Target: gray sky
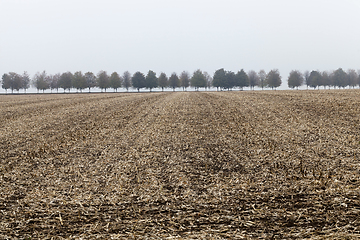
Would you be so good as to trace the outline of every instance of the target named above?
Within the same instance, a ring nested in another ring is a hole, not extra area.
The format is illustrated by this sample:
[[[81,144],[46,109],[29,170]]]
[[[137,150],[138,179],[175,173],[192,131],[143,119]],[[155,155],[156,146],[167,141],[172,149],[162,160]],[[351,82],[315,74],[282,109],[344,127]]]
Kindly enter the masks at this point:
[[[283,84],[282,88],[287,88],[287,78],[290,70],[334,70],[341,67],[345,70],[351,68],[360,69],[360,0],[130,0],[0,0],[0,74],[12,71],[19,73],[27,70],[32,77],[37,71],[47,70],[48,74],[69,71],[91,71],[95,73],[101,70],[122,73],[127,70],[133,73],[140,70],[145,73],[150,69],[158,73],[163,72],[169,74],[185,70],[192,72],[199,68],[212,74],[219,68],[224,68],[235,72],[243,68],[245,71],[278,68],[282,76]]]

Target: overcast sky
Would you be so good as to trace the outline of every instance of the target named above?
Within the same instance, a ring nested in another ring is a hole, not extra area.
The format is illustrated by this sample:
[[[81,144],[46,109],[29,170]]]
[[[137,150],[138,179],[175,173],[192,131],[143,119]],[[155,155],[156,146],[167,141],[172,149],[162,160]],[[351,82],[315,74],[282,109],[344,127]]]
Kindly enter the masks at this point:
[[[247,71],[264,69],[268,71],[274,68],[279,69],[282,76],[283,88],[287,88],[287,78],[290,70],[334,70],[341,67],[345,70],[351,68],[360,69],[360,0],[130,0],[0,0],[0,74],[12,71],[19,73],[27,70],[32,77],[37,71],[46,70],[50,74],[68,71],[91,71],[95,73],[101,70],[122,73],[127,70],[133,73],[140,70],[145,73],[150,69],[158,73],[163,72],[170,74],[174,72],[181,73],[184,69],[190,72],[200,69],[212,75],[219,67],[236,72],[241,69]]]

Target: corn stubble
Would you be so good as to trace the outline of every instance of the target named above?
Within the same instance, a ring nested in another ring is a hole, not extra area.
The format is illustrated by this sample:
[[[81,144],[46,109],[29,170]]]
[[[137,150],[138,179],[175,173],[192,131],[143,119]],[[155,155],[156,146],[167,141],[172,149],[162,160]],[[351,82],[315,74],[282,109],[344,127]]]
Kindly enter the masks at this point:
[[[356,90],[328,91],[201,92],[136,94],[105,94],[0,96],[0,238],[83,239],[199,239],[278,239],[282,238],[339,239],[355,239],[360,237],[359,158],[360,137],[359,132],[360,92]]]

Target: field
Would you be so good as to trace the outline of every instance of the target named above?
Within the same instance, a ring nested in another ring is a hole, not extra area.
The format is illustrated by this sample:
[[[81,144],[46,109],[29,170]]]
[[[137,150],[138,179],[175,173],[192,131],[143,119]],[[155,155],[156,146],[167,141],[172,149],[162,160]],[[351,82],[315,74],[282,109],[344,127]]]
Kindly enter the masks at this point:
[[[136,93],[19,95],[0,96],[0,239],[210,239],[305,239],[360,239],[360,90],[328,90],[324,91],[280,91]]]

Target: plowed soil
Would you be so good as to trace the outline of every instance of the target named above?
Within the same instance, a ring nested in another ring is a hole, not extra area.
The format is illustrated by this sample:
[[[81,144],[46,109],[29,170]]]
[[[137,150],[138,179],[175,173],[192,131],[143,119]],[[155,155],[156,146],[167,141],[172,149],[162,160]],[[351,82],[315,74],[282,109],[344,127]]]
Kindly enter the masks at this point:
[[[260,239],[356,239],[360,238],[360,90],[327,90],[321,91],[191,92],[165,93],[151,93],[22,95],[0,96],[0,239]]]

